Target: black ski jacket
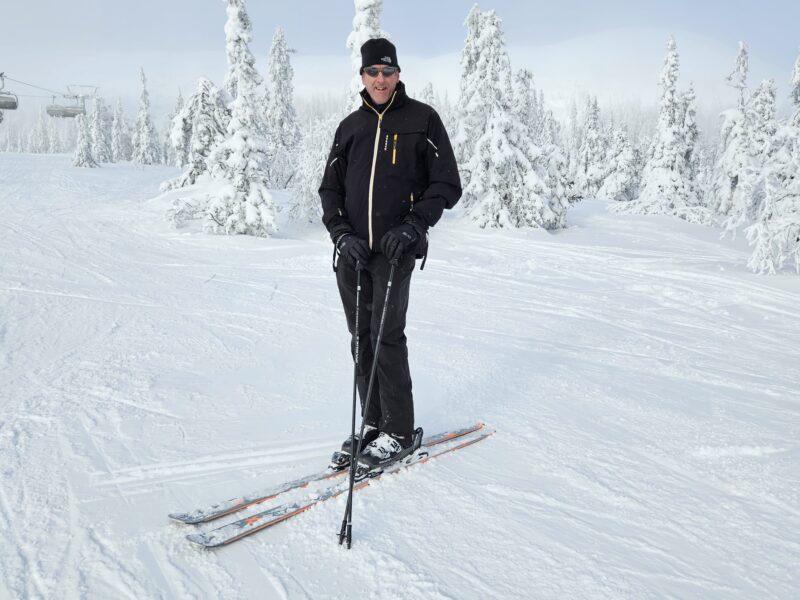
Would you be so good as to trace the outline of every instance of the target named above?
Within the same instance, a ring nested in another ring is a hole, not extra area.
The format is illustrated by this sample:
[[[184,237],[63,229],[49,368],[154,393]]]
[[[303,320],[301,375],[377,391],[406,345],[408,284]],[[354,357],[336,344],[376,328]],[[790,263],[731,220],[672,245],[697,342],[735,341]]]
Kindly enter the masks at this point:
[[[391,228],[405,222],[415,227],[424,243],[428,231],[440,219],[445,208],[452,208],[461,197],[461,186],[455,158],[448,136],[439,116],[430,106],[407,97],[403,82],[398,82],[395,92],[381,113],[374,107],[366,90],[362,90],[363,105],[343,120],[338,127],[319,191],[323,210],[323,221],[335,244],[342,235],[354,233],[368,241],[373,252],[379,252],[381,238]],[[426,249],[425,243],[417,248],[418,258]]]

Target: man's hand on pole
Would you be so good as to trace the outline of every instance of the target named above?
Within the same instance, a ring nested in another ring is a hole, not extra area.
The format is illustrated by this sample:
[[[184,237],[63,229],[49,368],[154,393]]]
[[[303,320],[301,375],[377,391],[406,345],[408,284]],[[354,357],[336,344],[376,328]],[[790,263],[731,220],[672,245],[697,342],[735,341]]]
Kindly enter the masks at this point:
[[[419,235],[414,227],[411,224],[405,223],[389,230],[381,239],[381,249],[384,255],[390,262],[399,260],[409,249],[415,247],[419,239]]]

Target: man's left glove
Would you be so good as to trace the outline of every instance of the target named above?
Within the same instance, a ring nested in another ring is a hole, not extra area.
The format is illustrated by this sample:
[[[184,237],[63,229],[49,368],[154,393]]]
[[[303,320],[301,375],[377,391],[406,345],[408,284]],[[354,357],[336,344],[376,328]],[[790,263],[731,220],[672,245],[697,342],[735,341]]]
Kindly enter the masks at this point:
[[[391,229],[385,233],[381,240],[380,246],[384,255],[390,262],[398,260],[406,253],[409,248],[413,248],[419,241],[420,237],[416,229],[409,223],[405,223]]]

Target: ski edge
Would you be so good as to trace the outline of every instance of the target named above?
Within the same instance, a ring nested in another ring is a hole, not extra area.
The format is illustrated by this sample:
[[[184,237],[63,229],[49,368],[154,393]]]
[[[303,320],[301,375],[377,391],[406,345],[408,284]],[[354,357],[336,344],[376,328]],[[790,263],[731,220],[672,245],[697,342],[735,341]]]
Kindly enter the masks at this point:
[[[333,479],[348,473],[348,468],[341,471],[334,471],[326,470],[264,490],[254,492],[217,503],[202,509],[198,509],[188,512],[177,512],[169,513],[168,517],[175,521],[186,524],[199,524],[209,522],[232,514],[254,505],[259,504],[275,498],[287,492],[305,487],[311,483],[328,479]],[[472,425],[463,428],[451,430],[434,435],[423,441],[423,446],[433,446],[463,437],[480,430],[486,426],[483,422],[478,421]]]
[[[207,532],[190,534],[186,536],[187,540],[207,549],[222,547],[289,519],[300,514],[325,501],[333,498],[347,491],[348,487],[347,482],[340,482],[320,492],[319,497],[294,505],[280,505],[271,509],[225,525]],[[396,474],[416,465],[421,464],[475,444],[493,435],[495,430],[491,429],[451,446],[444,448],[408,465],[393,465],[373,477],[364,479],[354,485],[354,491],[368,486],[373,482],[388,474]],[[214,541],[211,536],[214,532],[249,521],[255,522],[271,515],[275,517],[259,524],[239,531],[233,535]]]

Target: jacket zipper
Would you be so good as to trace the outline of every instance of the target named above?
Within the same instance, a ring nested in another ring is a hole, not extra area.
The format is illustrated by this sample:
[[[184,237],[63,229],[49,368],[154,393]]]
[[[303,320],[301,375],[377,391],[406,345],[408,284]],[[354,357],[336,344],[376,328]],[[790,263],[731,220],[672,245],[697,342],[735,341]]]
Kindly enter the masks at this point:
[[[384,110],[380,113],[365,100],[364,102],[378,117],[377,127],[375,137],[368,196],[368,224],[369,238],[368,242],[371,250],[373,246],[373,237],[372,214],[374,181],[377,157],[379,148],[381,126],[383,116],[391,106],[396,96],[396,92],[394,92],[390,101]]]
[[[393,136],[393,142],[392,161],[392,165],[396,165],[396,156],[397,144],[398,134],[395,133]]]

